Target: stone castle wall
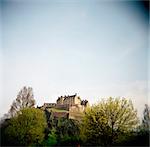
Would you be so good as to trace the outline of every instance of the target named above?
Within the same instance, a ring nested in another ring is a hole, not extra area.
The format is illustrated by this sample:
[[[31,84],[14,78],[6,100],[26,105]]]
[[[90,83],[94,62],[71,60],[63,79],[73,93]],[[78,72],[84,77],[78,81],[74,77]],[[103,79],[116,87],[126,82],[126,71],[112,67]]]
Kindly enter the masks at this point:
[[[69,112],[55,112],[54,110],[54,116],[59,117],[67,117],[73,119],[81,119],[83,115],[83,111],[84,112],[86,107],[90,105],[89,104],[87,100],[81,100],[80,97],[75,94],[75,95],[68,96],[64,96],[63,98],[63,96],[59,97],[58,98],[56,102],[57,103],[44,103],[44,105],[40,107],[39,108],[43,110],[44,110],[48,108],[54,108],[62,110],[66,110]]]
[[[62,97],[62,96],[57,99],[57,104],[61,104],[61,105],[65,104],[69,104],[71,106],[76,104],[80,105],[78,104],[81,104],[81,101],[80,96],[79,98],[76,94],[71,96],[66,96]]]

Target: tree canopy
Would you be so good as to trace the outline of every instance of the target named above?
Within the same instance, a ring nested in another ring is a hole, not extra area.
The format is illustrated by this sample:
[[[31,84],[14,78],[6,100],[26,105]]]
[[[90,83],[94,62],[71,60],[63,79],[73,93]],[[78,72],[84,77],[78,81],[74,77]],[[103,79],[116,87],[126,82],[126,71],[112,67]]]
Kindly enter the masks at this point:
[[[19,92],[15,101],[14,100],[9,111],[10,118],[11,117],[12,117],[16,115],[18,111],[19,111],[24,108],[33,108],[35,104],[35,101],[33,93],[33,89],[30,87],[26,88],[28,87],[23,87]]]
[[[31,145],[38,144],[42,142],[44,138],[44,133],[46,126],[46,118],[44,113],[42,110],[34,108],[26,108],[21,110],[21,113],[17,113],[19,114],[9,120],[9,123],[6,129],[5,130],[5,135],[7,136],[8,144],[11,145],[24,145],[26,146]]]
[[[6,117],[1,123],[0,127],[1,131],[1,145],[4,146],[81,146],[79,145],[87,146],[85,145],[94,146],[138,146],[136,145],[147,146],[149,142],[150,109],[146,104],[143,115],[143,119],[139,126],[139,120],[137,116],[137,112],[134,108],[131,100],[124,98],[113,98],[103,99],[99,102],[90,107],[87,107],[84,112],[80,121],[72,119],[62,117],[56,117],[53,112],[48,110],[49,109],[42,110],[38,107],[39,108],[34,108],[35,101],[33,97],[33,93],[32,88],[28,88],[24,87],[19,93],[16,100],[12,104],[10,113],[11,117],[10,118]]]
[[[69,146],[76,145],[79,141],[80,130],[79,127],[80,124],[78,120],[76,120],[65,118],[55,118],[53,115],[53,113],[49,113],[48,111],[44,111],[46,112],[48,128],[46,130],[47,138],[43,143],[44,147],[45,145],[49,146],[56,145],[60,146],[63,145]]]
[[[82,138],[88,142],[88,140],[92,142],[89,143],[93,144],[98,145],[110,145],[115,143],[119,137],[119,134],[125,132],[132,130],[137,126],[138,122],[137,113],[133,106],[132,102],[131,101],[124,98],[110,98],[106,100],[103,99],[102,101],[97,104],[93,105],[92,107],[87,109],[84,117],[83,126],[81,129],[83,133],[81,134]]]

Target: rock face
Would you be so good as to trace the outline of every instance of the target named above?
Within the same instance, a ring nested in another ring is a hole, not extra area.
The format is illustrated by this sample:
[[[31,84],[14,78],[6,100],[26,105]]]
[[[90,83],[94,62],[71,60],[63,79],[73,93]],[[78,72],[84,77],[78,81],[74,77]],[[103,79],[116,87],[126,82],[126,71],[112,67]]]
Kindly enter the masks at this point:
[[[38,108],[45,110],[46,109],[51,109],[51,110],[53,109],[64,110],[68,111],[69,116],[68,114],[67,116],[68,118],[75,119],[78,117],[81,117],[83,112],[84,112],[85,108],[89,106],[89,104],[87,100],[81,100],[81,98],[76,94],[74,95],[62,96],[58,97],[57,101],[55,102],[57,103],[43,103],[45,104],[41,107]],[[62,117],[66,115],[60,113],[63,113],[61,112],[54,112],[53,115],[55,116],[56,113],[57,117],[60,117],[58,116]]]

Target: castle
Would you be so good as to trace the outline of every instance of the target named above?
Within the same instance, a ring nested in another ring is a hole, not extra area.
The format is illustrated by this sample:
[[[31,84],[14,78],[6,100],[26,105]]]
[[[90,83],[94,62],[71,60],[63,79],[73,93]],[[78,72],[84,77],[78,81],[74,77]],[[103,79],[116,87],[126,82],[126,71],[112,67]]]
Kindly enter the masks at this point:
[[[77,119],[74,117],[76,117],[83,113],[85,109],[85,108],[89,106],[89,102],[86,100],[81,100],[81,98],[75,94],[74,95],[62,96],[58,97],[57,101],[55,102],[57,103],[44,103],[44,105],[40,107],[37,107],[43,110],[47,110],[51,111],[55,109],[56,110],[61,110],[61,112],[56,111],[54,112],[53,113],[55,117],[67,117],[73,119]],[[64,113],[63,111],[64,109]]]

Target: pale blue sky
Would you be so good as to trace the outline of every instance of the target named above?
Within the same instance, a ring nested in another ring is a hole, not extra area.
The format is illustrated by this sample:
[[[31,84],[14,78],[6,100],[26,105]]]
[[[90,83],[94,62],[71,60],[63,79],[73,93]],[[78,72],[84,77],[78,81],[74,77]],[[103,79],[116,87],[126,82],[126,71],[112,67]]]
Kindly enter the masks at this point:
[[[18,92],[24,85],[33,87],[35,98],[38,105],[42,105],[45,102],[55,102],[58,96],[63,95],[70,95],[76,93],[84,99],[88,99],[91,104],[97,101],[101,98],[111,96],[118,97],[118,96],[131,98],[139,112],[141,113],[145,103],[147,103],[147,86],[148,36],[148,23],[147,16],[143,9],[136,2],[118,1],[54,1],[40,0],[36,1],[14,0],[4,0],[1,4],[2,15],[1,16],[2,34],[1,39],[2,43],[1,52],[2,70],[1,100],[2,102],[0,108],[1,115],[6,112],[7,112],[13,100],[15,99]]]

